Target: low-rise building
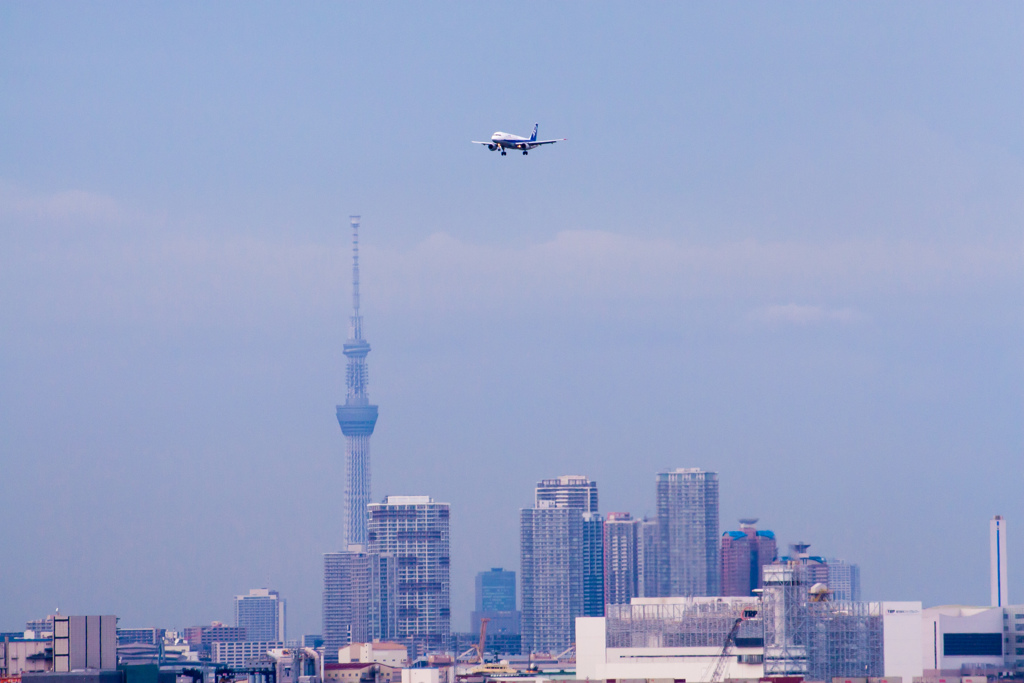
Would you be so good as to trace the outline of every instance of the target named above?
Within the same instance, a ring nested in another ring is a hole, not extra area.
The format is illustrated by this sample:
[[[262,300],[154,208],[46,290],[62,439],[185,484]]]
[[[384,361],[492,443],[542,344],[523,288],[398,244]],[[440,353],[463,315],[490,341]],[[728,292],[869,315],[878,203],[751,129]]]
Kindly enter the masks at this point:
[[[0,674],[6,677],[18,676],[26,672],[44,672],[52,670],[53,660],[51,638],[17,637],[13,638],[7,637],[0,644]]]
[[[284,648],[286,643],[278,641],[243,641],[241,642],[214,642],[211,646],[212,662],[226,666],[236,668],[245,666],[248,661],[264,656],[270,650]]]
[[[320,683],[320,678],[322,659],[321,654],[312,648],[298,647],[269,649],[267,655],[274,663],[276,683]]]
[[[389,666],[377,663],[367,662],[348,662],[344,663],[324,664],[324,683],[402,683],[402,668]]]
[[[636,598],[628,605],[610,605],[605,618],[581,618],[577,620],[576,665],[578,679],[663,679],[710,680],[717,671],[718,679],[757,679],[769,676],[798,676],[807,680],[826,681],[850,676],[900,678],[908,682],[921,675],[921,604],[916,602],[878,602],[868,603],[811,601],[792,571],[767,583],[764,596],[675,598]]]
[[[1024,604],[998,607],[949,605],[928,608],[923,611],[921,639],[923,666],[926,671],[1009,671],[1024,672]]]
[[[355,643],[338,649],[338,663],[376,663],[398,668],[402,668],[408,665],[408,649],[399,643],[374,641],[369,643]]]

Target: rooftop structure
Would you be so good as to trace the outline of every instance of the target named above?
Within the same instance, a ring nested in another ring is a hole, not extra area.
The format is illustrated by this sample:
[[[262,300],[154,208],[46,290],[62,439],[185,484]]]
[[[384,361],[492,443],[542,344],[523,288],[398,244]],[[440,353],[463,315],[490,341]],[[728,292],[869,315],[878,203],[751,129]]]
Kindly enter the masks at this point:
[[[535,506],[539,508],[544,507],[558,507],[579,509],[583,512],[598,512],[598,501],[597,482],[590,481],[587,477],[580,475],[563,475],[557,478],[543,480],[537,484],[535,491]]]
[[[360,311],[358,234],[360,216],[351,216],[353,258],[352,295],[353,314],[350,319],[350,335],[343,348],[347,361],[346,381],[347,391],[345,404],[337,406],[336,411],[338,421],[346,441],[345,461],[346,475],[344,494],[344,507],[346,538],[347,544],[367,544],[367,506],[371,501],[371,476],[369,443],[378,415],[378,407],[369,403],[366,357],[370,350],[370,345],[362,336],[362,317]]]

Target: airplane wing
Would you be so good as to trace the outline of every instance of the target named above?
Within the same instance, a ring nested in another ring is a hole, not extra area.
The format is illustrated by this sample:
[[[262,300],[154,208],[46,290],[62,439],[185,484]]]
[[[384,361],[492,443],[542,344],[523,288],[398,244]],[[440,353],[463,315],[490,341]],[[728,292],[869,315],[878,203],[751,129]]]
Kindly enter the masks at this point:
[[[490,145],[496,144],[493,142],[471,141],[471,143],[475,144]]]
[[[534,141],[528,143],[531,145],[538,145],[551,144],[555,143],[559,141],[564,141],[568,139],[554,139],[550,140]]]

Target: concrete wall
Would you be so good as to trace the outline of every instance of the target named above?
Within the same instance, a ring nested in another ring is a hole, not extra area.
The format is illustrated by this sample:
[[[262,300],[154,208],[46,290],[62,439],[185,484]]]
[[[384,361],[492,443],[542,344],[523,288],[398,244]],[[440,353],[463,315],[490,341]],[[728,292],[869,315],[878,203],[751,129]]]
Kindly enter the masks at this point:
[[[920,654],[922,650],[922,602],[881,602],[881,609],[883,620],[883,646],[884,676],[889,677],[898,677],[909,683],[915,677],[922,676],[924,667]]]
[[[402,683],[439,683],[440,679],[439,670],[435,668],[420,668],[416,669],[402,669]]]

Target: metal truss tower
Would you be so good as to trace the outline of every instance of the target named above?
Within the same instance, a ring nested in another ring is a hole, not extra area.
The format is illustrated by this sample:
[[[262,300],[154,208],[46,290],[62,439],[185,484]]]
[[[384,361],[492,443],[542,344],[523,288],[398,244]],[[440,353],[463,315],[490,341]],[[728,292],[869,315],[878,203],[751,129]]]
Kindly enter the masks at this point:
[[[351,216],[353,259],[353,273],[352,292],[353,314],[350,319],[350,335],[343,348],[347,361],[346,383],[347,393],[345,404],[337,406],[337,419],[346,440],[346,476],[344,496],[346,543],[363,545],[367,543],[368,505],[371,501],[371,478],[369,442],[378,416],[378,406],[369,404],[366,357],[370,350],[370,345],[362,337],[362,318],[360,312],[358,232],[361,216]]]

